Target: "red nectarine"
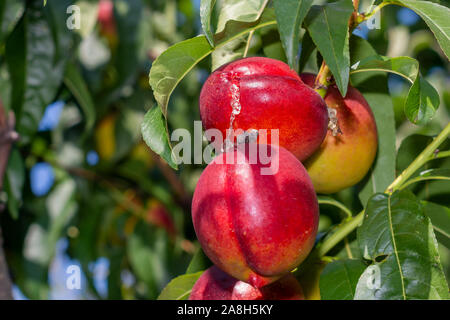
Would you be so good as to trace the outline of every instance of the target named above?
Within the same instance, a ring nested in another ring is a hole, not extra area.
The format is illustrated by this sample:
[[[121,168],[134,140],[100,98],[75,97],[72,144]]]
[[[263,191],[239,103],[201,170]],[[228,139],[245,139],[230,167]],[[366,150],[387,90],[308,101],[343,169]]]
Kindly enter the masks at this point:
[[[304,296],[301,286],[294,276],[290,274],[271,284],[258,289],[245,282],[236,279],[230,276],[215,266],[212,266],[203,273],[197,281],[192,289],[189,300],[303,300]]]
[[[237,279],[247,282],[256,287],[261,287],[278,279],[299,265],[306,257],[314,245],[318,224],[318,202],[310,179],[304,167],[292,154],[282,147],[250,144],[245,144],[245,150],[240,147],[218,155],[204,170],[195,189],[192,205],[192,215],[195,231],[204,251],[214,264]],[[263,148],[268,148],[271,161],[264,165],[261,158],[251,162],[251,146],[257,146],[258,152]],[[234,159],[234,164],[227,164],[227,159]],[[261,174],[261,169],[266,169],[270,174]]]
[[[337,87],[332,86],[328,89],[325,99],[327,106],[336,110],[338,123],[341,133],[334,137],[330,131],[318,150],[308,159],[304,162],[315,188],[316,192],[321,193],[334,193],[356,184],[364,177],[370,168],[375,158],[378,144],[376,123],[373,114],[369,105],[361,93],[356,89],[349,85],[346,97],[342,97]],[[313,86],[314,82],[315,76],[311,74],[302,74],[301,77],[306,84]]]
[[[252,57],[234,61],[219,68],[210,75],[203,86],[200,96],[200,112],[203,125],[205,129],[215,128],[220,130],[226,138],[226,130],[230,128],[230,118],[234,107],[236,111],[232,128],[245,130],[252,129],[268,129],[267,141],[259,137],[259,143],[273,143],[269,129],[279,129],[279,144],[289,150],[301,161],[307,158],[320,146],[327,132],[328,120],[328,115],[324,100],[315,91],[304,84],[296,72],[290,69],[288,65],[278,60],[261,57]]]

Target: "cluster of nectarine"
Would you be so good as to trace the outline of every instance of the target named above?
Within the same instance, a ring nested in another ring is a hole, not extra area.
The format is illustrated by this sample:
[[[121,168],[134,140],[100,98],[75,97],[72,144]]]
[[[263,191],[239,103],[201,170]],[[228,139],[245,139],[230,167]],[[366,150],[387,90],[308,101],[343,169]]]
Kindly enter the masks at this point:
[[[314,74],[299,75],[282,62],[267,58],[255,57],[241,59],[225,65],[213,72],[206,81],[200,94],[200,113],[204,129],[216,128],[220,130],[228,144],[205,169],[198,182],[192,202],[192,217],[195,230],[204,252],[215,265],[204,273],[193,288],[190,299],[300,299],[304,296],[297,280],[290,274],[307,256],[314,245],[318,226],[319,211],[316,193],[334,193],[357,183],[367,172],[375,157],[377,145],[377,134],[375,121],[369,106],[363,97],[356,89],[349,87],[347,96],[343,98],[335,86],[330,87],[324,99],[314,90]],[[235,146],[236,135],[228,133],[226,129],[243,130],[277,129],[279,133],[278,143],[271,140],[270,132],[266,137],[259,136],[256,141]],[[330,109],[336,111],[340,134],[335,135],[328,131]],[[260,150],[265,149],[270,155],[270,161],[262,161]],[[257,150],[257,156],[252,160],[251,150]]]

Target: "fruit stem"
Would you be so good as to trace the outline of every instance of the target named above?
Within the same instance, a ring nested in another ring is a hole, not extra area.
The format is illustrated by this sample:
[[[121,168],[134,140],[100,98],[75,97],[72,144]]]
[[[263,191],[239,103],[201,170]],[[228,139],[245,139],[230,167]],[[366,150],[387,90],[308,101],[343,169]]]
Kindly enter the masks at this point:
[[[428,161],[429,161],[439,146],[441,144],[450,136],[450,122],[440,133],[416,158],[391,184],[385,191],[385,193],[390,194],[399,189],[408,178]],[[364,210],[352,218],[346,221],[328,238],[319,246],[315,248],[315,252],[313,252],[313,256],[320,258],[330,251],[332,248],[346,237],[362,223],[364,215]]]
[[[356,27],[361,23],[371,18],[375,14],[379,11],[385,6],[394,3],[388,2],[382,2],[367,14],[361,13],[358,12],[359,0],[353,0],[354,11],[349,21],[349,33],[351,34]],[[315,81],[315,85],[314,89],[323,99],[325,96],[328,88],[332,83],[332,74],[326,63],[324,59],[319,71]]]
[[[322,64],[315,80],[314,90],[323,98],[325,98],[329,85],[331,85],[332,81],[332,75],[330,70],[324,60]]]

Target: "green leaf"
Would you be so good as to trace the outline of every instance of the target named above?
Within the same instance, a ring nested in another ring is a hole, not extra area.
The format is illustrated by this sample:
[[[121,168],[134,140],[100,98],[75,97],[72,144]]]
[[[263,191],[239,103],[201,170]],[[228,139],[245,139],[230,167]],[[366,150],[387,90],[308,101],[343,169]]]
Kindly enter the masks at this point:
[[[57,1],[53,1],[46,6],[43,10],[53,35],[53,41],[55,44],[55,64],[61,64],[63,70],[66,61],[70,58],[73,53],[74,41],[73,37],[74,35],[73,31],[67,28],[67,16],[66,9],[72,4],[72,0],[61,0]]]
[[[313,41],[312,41],[311,37],[307,31],[303,36],[302,41],[302,47],[300,55],[299,68],[299,72],[301,73],[305,67],[310,57],[316,48]]]
[[[419,75],[411,87],[405,102],[405,106],[404,110],[407,117],[410,121],[416,124],[424,124],[430,121],[439,106],[440,102],[439,96],[437,92],[434,88],[429,82]]]
[[[205,36],[199,36],[178,43],[172,46],[162,53],[153,63],[149,77],[149,82],[152,88],[156,100],[164,115],[166,116],[168,103],[170,96],[177,85],[195,65],[210,54],[215,50],[225,45],[229,42],[251,31],[276,23],[272,10],[267,13],[263,14],[259,20],[252,22],[241,22],[232,20],[227,22],[224,30],[214,36],[215,48],[211,47]]]
[[[373,262],[365,271],[358,282],[354,299],[448,299],[448,288],[439,258],[437,243],[430,220],[424,214],[424,210],[420,203],[412,193],[407,191],[399,191],[391,195],[381,194],[376,194],[369,200],[362,225],[357,230],[357,236],[360,248],[364,258]]]
[[[46,106],[52,102],[62,81],[66,60],[68,56],[66,51],[70,49],[67,32],[58,24],[61,22],[60,17],[55,15],[53,6],[54,2],[43,9],[37,2],[29,2],[29,6],[21,20],[7,39],[5,51],[8,66],[12,83],[13,83],[11,103],[17,119],[17,130],[21,136],[21,141],[27,143],[37,130],[40,121]]]
[[[327,264],[321,274],[319,283],[321,298],[323,300],[352,300],[354,296],[357,283],[359,278],[366,267],[364,263],[359,260],[349,259],[340,260]]]
[[[161,113],[161,109],[155,106],[147,112],[141,125],[141,130],[142,136],[147,145],[156,153],[162,157],[173,169],[178,169],[178,167],[173,156],[169,139],[167,132],[163,114]]]
[[[125,258],[124,251],[123,253],[123,248],[116,248],[118,247],[109,249],[107,254],[108,256],[109,264],[107,282],[107,289],[108,289],[106,298],[109,300],[119,300],[123,299],[122,293],[121,278],[121,274],[123,262]]]
[[[193,287],[195,283],[200,277],[204,271],[202,271],[195,273],[191,274],[187,274],[177,277],[170,282],[163,290],[159,296],[157,300],[188,300],[190,294]]]
[[[358,195],[364,207],[370,196],[377,192],[383,192],[395,178],[395,162],[396,156],[395,123],[394,112],[391,98],[388,91],[387,78],[385,74],[379,73],[352,74],[351,81],[352,85],[357,87],[370,105],[376,121],[378,137],[378,149],[375,161],[366,177],[360,184],[363,188]],[[358,37],[354,36],[350,38],[350,48],[352,53],[351,62],[353,64],[367,57],[375,54],[375,51],[367,41]]]
[[[125,85],[135,77],[138,69],[139,63],[138,55],[139,51],[138,40],[139,42],[139,24],[142,18],[143,10],[143,5],[142,0],[119,0],[115,5],[114,15],[117,25],[118,43],[116,65],[120,82],[119,86]]]
[[[280,40],[280,35],[275,24],[261,29],[259,33],[262,43],[264,56],[270,58],[282,61],[287,63],[287,58],[284,50]]]
[[[344,259],[348,259],[346,258],[353,259],[362,259],[362,256],[359,249],[359,245],[356,239],[354,240],[348,243],[348,241],[336,255],[337,258]]]
[[[430,218],[431,222],[436,233],[436,236],[439,242],[443,244],[450,249],[450,208],[430,202],[426,201],[420,201],[424,209],[425,214]]]
[[[274,0],[273,4],[274,6],[279,31],[288,62],[291,68],[298,71],[298,56],[300,35],[299,34],[301,25],[312,4],[313,0]]]
[[[23,242],[23,250],[19,251],[20,256],[14,262],[15,266],[14,270],[18,272],[18,276],[15,282],[19,284],[21,289],[27,297],[35,299],[48,299],[48,275],[51,263],[56,252],[58,240],[65,236],[64,232],[68,225],[75,215],[77,208],[77,204],[75,196],[76,186],[74,180],[67,178],[56,185],[46,199],[44,203],[36,199],[32,200],[32,208],[37,217],[27,227],[25,238]]]
[[[431,1],[402,0],[395,0],[394,3],[400,5],[406,6],[414,11],[424,20],[431,30],[435,36],[446,56],[450,59],[450,23],[449,19],[450,13],[450,9],[447,7],[436,3]]]
[[[25,6],[23,0],[10,0],[8,1],[2,1],[0,4],[0,45],[4,41],[10,32],[12,31],[22,15],[24,11]]]
[[[409,120],[416,124],[426,124],[433,116],[440,104],[439,96],[435,89],[419,74],[419,64],[417,60],[409,57],[399,57],[391,58],[377,55],[373,55],[362,60],[353,65],[351,74],[355,74],[365,72],[380,72],[378,71],[393,73],[403,77],[412,84],[405,102],[405,113]]]
[[[254,21],[246,22],[231,20],[227,21],[224,30],[218,33],[216,33],[214,37],[216,45],[215,50],[225,45],[231,41],[238,38],[243,35],[248,34],[249,32],[263,28],[267,26],[275,25],[276,23],[274,11],[266,8],[259,20]]]
[[[211,29],[211,16],[216,0],[201,0],[200,7],[200,18],[202,27],[206,37],[209,43],[214,48],[214,44],[213,33]]]
[[[258,19],[258,15],[264,3],[264,0],[249,0],[245,1],[237,0],[225,0],[221,2],[221,7],[218,18],[217,31],[220,32],[226,28],[226,24],[230,21],[250,22],[254,22]],[[243,56],[248,39],[248,37],[241,36],[236,38],[217,49],[212,54],[212,71],[227,63],[243,57]]]
[[[17,149],[12,149],[8,162],[5,178],[5,190],[8,195],[8,199],[7,203],[9,212],[13,219],[17,219],[19,215],[19,208],[22,203],[22,192],[24,184],[25,178],[25,166],[22,157],[20,153]]]
[[[149,77],[149,82],[153,90],[154,96],[164,115],[167,116],[167,109],[170,96],[177,85],[195,65],[211,53],[212,49],[205,36],[199,36],[178,43],[172,46],[165,51],[153,62]]]
[[[77,68],[73,63],[68,63],[65,71],[64,78],[64,82],[78,102],[85,115],[85,121],[86,121],[84,134],[85,138],[91,131],[95,123],[96,113],[95,106],[93,100],[85,82],[83,78]]]
[[[350,61],[349,48],[349,28],[348,23],[354,8],[351,0],[341,0],[336,2],[326,4],[322,6],[313,6],[306,17],[305,22],[306,27],[311,37],[328,66],[334,77],[336,83],[342,96],[346,96],[348,80],[349,80]]]
[[[385,90],[378,92],[369,92],[362,90],[363,95],[371,107],[374,115],[377,127],[378,139],[378,149],[375,161],[370,170],[363,187],[359,194],[359,198],[364,206],[371,195],[377,192],[383,192],[395,178],[395,161],[396,157],[395,132],[395,121],[392,101],[388,93],[387,84],[387,80],[385,76],[378,76],[372,78],[369,82],[375,85],[385,86]]]
[[[170,277],[166,266],[167,256],[167,246],[168,244],[167,237],[164,230],[150,230],[148,225],[142,222],[141,221],[136,227],[133,233],[128,240],[127,245],[127,252],[130,263],[134,271],[138,278],[146,283],[150,292],[150,296],[156,296],[157,292],[159,292],[167,282]]]
[[[212,263],[207,256],[206,256],[201,248],[199,248],[193,257],[186,271],[186,274],[195,273],[200,271],[204,271],[212,265]]]

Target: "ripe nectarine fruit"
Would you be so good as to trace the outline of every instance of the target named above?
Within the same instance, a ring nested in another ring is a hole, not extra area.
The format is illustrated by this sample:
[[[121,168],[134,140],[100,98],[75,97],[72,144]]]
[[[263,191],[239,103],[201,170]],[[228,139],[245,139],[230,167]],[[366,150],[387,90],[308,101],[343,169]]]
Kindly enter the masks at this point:
[[[304,84],[296,72],[290,69],[288,65],[278,60],[261,57],[251,57],[234,61],[221,67],[213,72],[204,83],[200,96],[200,112],[203,125],[205,129],[215,128],[220,130],[225,139],[226,135],[226,130],[230,128],[230,119],[233,110],[236,110],[234,121],[232,125],[234,130],[268,129],[267,139],[260,137],[258,143],[275,143],[271,139],[270,129],[279,129],[279,144],[291,152],[301,161],[311,155],[320,145],[326,135],[328,123],[328,115],[325,103],[321,97],[312,89]]]
[[[221,269],[236,278],[257,287],[261,287],[278,279],[298,266],[306,257],[314,245],[318,224],[318,202],[310,179],[304,167],[293,154],[281,147],[249,143],[218,155],[204,170],[197,184],[192,201],[192,216],[195,231],[205,254]],[[270,156],[272,161],[264,161],[261,157],[251,162],[251,150],[252,146],[260,151],[265,148]],[[234,164],[230,164],[226,159],[233,159]],[[262,169],[269,171],[262,174]]]
[[[319,149],[304,163],[314,185],[316,192],[325,194],[334,193],[356,184],[364,177],[370,168],[375,158],[378,144],[376,123],[373,114],[369,105],[361,93],[356,89],[349,86],[346,97],[342,97],[337,87],[332,86],[328,89],[325,99],[327,106],[336,110],[338,123],[341,133],[335,136],[329,132]],[[313,74],[302,74],[301,79],[308,85],[313,86],[315,77]]]
[[[236,279],[230,276],[215,266],[212,266],[203,273],[197,281],[192,289],[189,300],[303,300],[304,298],[302,289],[299,283],[294,276],[290,274],[271,284],[258,289],[245,282]]]

